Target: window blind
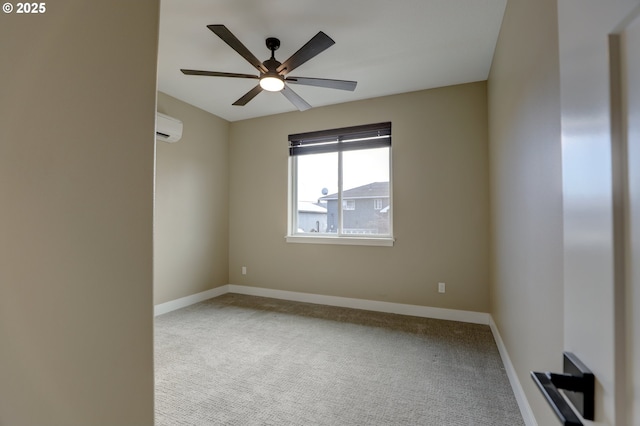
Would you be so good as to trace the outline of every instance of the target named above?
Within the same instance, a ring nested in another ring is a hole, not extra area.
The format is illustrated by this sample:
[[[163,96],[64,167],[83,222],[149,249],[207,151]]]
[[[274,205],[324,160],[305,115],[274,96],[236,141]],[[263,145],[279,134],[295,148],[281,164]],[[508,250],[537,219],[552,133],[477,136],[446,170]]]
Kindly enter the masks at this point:
[[[391,147],[391,122],[385,122],[372,124],[311,132],[288,135],[290,156],[333,152],[386,147]]]

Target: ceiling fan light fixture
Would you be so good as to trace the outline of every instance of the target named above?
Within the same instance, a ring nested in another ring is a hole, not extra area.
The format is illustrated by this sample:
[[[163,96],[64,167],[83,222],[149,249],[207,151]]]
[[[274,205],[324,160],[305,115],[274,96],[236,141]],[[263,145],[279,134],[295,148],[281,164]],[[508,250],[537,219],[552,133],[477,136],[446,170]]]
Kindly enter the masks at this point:
[[[284,87],[284,81],[279,75],[275,74],[265,74],[260,80],[259,84],[263,89],[267,91],[276,92],[281,91]]]

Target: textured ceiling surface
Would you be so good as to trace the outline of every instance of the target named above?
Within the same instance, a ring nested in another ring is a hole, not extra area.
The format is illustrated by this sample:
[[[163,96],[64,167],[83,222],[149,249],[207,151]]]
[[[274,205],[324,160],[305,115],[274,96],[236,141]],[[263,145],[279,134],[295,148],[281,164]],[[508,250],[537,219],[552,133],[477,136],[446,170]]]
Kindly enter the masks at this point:
[[[262,92],[245,106],[232,106],[234,102],[256,85],[256,80],[182,75],[180,68],[251,74],[258,74],[257,70],[205,26],[212,24],[224,24],[261,62],[271,57],[264,40],[268,37],[278,37],[282,43],[275,57],[282,63],[321,30],[337,43],[292,72],[297,76],[358,81],[355,92],[298,85],[290,86],[311,105],[316,107],[487,79],[506,4],[506,0],[266,0],[161,0],[158,78],[159,90],[227,120],[234,121],[297,110],[281,93]]]

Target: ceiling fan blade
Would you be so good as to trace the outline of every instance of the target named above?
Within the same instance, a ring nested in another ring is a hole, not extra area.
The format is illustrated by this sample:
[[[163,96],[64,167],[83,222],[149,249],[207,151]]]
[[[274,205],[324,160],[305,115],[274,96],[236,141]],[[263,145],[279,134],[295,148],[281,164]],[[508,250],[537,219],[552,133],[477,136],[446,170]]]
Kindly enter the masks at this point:
[[[283,75],[285,75],[333,45],[336,42],[324,33],[325,32],[320,31],[302,47],[288,59],[277,68],[277,72]]]
[[[298,110],[303,111],[311,108],[311,105],[309,104],[296,93],[286,85],[281,92]]]
[[[320,87],[337,89],[342,90],[354,91],[358,82],[354,81],[339,80],[329,79],[316,78],[300,77],[287,77],[285,81],[292,84],[297,84]]]
[[[252,65],[262,73],[267,72],[266,68],[236,37],[223,25],[208,25],[207,27],[244,58]]]
[[[256,96],[263,90],[261,86],[258,84],[252,89],[239,99],[232,104],[238,106],[243,106],[245,105]]]
[[[207,76],[222,77],[245,78],[255,79],[259,79],[259,77],[255,75],[238,73],[233,73],[210,71],[206,71],[185,69],[181,69],[181,72],[186,75],[194,75]]]

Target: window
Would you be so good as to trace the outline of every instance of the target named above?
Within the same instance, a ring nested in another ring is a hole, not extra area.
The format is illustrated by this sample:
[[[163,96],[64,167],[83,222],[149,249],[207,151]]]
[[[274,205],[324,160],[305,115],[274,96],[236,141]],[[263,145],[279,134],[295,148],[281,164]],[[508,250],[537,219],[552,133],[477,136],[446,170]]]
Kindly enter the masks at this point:
[[[391,122],[291,135],[289,139],[290,163],[290,205],[288,242],[335,243],[381,245],[392,245],[391,158]]]

